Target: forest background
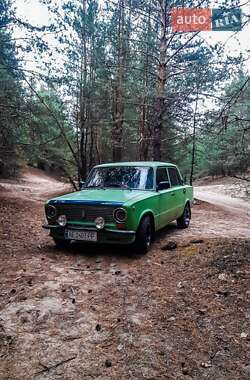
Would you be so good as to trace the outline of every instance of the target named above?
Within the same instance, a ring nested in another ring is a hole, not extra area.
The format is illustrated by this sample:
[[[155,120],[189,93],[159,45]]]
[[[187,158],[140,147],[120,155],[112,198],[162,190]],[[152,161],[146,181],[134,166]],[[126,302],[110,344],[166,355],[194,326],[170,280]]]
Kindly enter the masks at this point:
[[[74,184],[85,178],[93,165],[104,162],[140,160],[162,160],[176,163],[191,184],[195,178],[211,175],[244,176],[248,170],[250,159],[250,144],[249,24],[249,1],[225,1],[217,3],[216,7],[241,8],[243,13],[242,31],[224,32],[173,32],[171,25],[171,10],[175,7],[207,8],[216,4],[209,1],[135,0],[32,0],[0,0],[0,177],[16,176],[21,168],[27,165],[44,169],[60,176],[66,177]]]

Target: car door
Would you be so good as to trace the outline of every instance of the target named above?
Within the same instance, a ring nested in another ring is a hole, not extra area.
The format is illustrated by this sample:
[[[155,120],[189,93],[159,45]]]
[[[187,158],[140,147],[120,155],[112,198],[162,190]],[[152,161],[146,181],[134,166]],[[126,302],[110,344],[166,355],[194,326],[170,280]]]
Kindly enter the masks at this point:
[[[164,226],[174,219],[172,219],[172,218],[174,211],[172,204],[172,200],[171,191],[173,191],[169,188],[162,190],[158,190],[158,195],[159,199],[158,203],[159,207],[159,226],[160,228]],[[169,178],[167,170],[167,167],[157,167],[156,174],[156,189],[157,189],[160,182],[168,182],[170,187]]]
[[[179,172],[176,167],[168,167],[168,172],[170,183],[171,189],[170,187],[171,193],[172,205],[174,209],[173,212],[173,220],[174,220],[181,216],[183,212],[184,206],[185,196],[184,191],[183,182],[179,173]]]

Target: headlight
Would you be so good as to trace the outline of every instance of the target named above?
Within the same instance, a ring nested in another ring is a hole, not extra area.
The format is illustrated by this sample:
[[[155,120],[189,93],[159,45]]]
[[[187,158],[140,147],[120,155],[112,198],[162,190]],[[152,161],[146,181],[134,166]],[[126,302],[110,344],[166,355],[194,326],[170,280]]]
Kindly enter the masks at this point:
[[[105,221],[103,217],[97,217],[95,220],[95,224],[97,229],[99,229],[99,230],[104,228],[105,222]]]
[[[67,222],[67,219],[65,215],[60,215],[57,220],[57,223],[61,226],[63,227],[66,226]]]
[[[125,221],[127,217],[127,213],[125,209],[121,208],[116,208],[114,212],[114,216],[115,220],[119,223],[121,223],[125,222]]]
[[[57,211],[55,207],[51,205],[48,205],[47,209],[46,210],[46,214],[49,219],[52,219],[56,217]]]

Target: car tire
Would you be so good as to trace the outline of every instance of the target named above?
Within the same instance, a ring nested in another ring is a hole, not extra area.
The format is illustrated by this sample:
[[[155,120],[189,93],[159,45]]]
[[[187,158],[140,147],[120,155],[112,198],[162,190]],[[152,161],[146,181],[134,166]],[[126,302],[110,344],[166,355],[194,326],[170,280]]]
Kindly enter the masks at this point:
[[[188,228],[190,223],[191,217],[191,211],[189,203],[188,202],[185,206],[183,213],[180,218],[177,219],[177,226],[182,229],[187,228]]]
[[[151,246],[153,238],[153,229],[150,217],[149,216],[145,216],[141,221],[137,231],[136,234],[136,239],[134,245],[136,251],[141,254],[146,254],[149,250]]]
[[[68,248],[70,244],[70,240],[61,239],[53,238],[56,248],[60,249],[64,249]]]

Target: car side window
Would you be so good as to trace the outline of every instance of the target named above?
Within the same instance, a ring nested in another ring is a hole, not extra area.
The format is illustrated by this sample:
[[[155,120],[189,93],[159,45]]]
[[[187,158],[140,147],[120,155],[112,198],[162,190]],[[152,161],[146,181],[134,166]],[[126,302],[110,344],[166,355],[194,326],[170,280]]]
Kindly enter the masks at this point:
[[[152,189],[153,189],[154,183],[154,171],[152,167],[150,169],[149,167],[147,178],[145,189],[149,190]]]
[[[167,169],[169,170],[168,171],[171,184],[171,187],[180,186],[182,183],[180,176],[176,168],[172,167]]]
[[[167,169],[163,167],[159,167],[158,169],[157,167],[156,178],[156,186],[158,186],[160,182],[169,182],[167,171]]]

